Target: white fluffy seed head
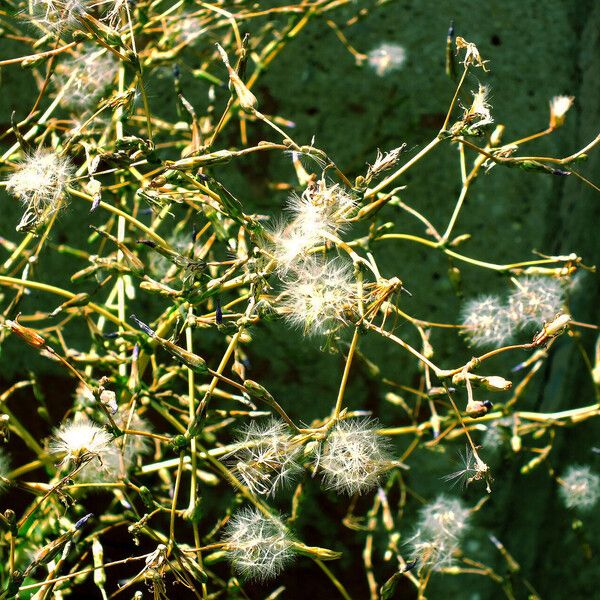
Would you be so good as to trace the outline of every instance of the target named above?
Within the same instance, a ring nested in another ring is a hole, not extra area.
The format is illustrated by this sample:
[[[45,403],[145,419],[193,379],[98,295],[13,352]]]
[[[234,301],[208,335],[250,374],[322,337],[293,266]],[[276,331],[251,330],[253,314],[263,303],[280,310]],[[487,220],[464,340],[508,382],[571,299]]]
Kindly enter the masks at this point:
[[[560,481],[561,486],[560,491],[561,498],[567,508],[573,508],[583,510],[589,510],[595,505],[600,497],[600,476],[592,472],[590,467],[574,465],[569,467]]]
[[[366,419],[349,419],[338,422],[326,439],[320,445],[317,452],[317,465],[321,472],[324,484],[327,488],[350,495],[364,493],[377,486],[383,475],[390,467],[392,463],[386,439],[377,434],[377,421]]]
[[[339,260],[325,261],[310,258],[296,264],[284,278],[279,311],[292,326],[301,328],[308,335],[316,335],[329,333],[347,322],[347,316],[353,312],[356,305],[356,290],[351,270],[348,265]]]
[[[150,438],[146,436],[128,434],[114,439],[106,452],[102,454],[100,464],[96,461],[91,461],[80,470],[77,475],[77,480],[86,483],[106,483],[118,481],[134,468],[142,456],[148,454],[152,449]],[[127,408],[122,406],[113,417],[118,428],[146,432],[151,432],[152,428],[146,420],[134,412],[130,418]]]
[[[224,540],[227,546],[227,555],[235,571],[245,578],[262,581],[278,576],[291,561],[294,555],[293,541],[289,533],[281,522],[274,517],[268,518],[255,508],[245,508],[236,512],[232,517],[227,526]]]
[[[431,503],[426,505],[421,509],[419,519],[419,529],[423,535],[432,538],[450,539],[459,540],[463,534],[468,524],[470,512],[462,503],[459,499],[441,495],[436,500]]]
[[[473,101],[469,109],[465,112],[464,119],[465,123],[470,127],[474,129],[486,126],[493,123],[493,119],[490,111],[491,107],[487,100],[489,95],[489,87],[480,84],[478,88],[477,92],[473,92]]]
[[[7,191],[22,202],[25,207],[25,213],[18,228],[28,230],[44,223],[59,208],[60,200],[73,169],[69,160],[46,150],[38,149],[21,163],[19,167],[8,179],[6,183]]]
[[[73,27],[77,22],[78,17],[88,12],[93,3],[93,0],[32,0],[31,4],[32,8],[32,17],[44,26],[53,31],[61,31]]]
[[[336,232],[345,225],[349,216],[356,206],[356,199],[338,184],[329,185],[323,178],[308,186],[300,196],[293,195],[288,199],[287,210],[292,215],[294,224],[304,232],[319,234],[323,232]]]
[[[417,529],[413,537],[408,541],[408,545],[414,558],[418,559],[421,566],[435,570],[452,565],[454,555],[459,548],[461,540],[467,530],[470,511],[464,506],[460,500],[442,495],[431,503],[426,505],[420,510]]]
[[[111,85],[118,70],[118,62],[110,52],[92,47],[86,47],[84,50],[59,64],[56,70],[57,75],[56,80],[60,87],[65,86],[70,78],[70,82],[62,98],[62,104],[68,108],[81,112],[86,109],[94,110],[98,102]],[[74,71],[76,75],[71,79]]]
[[[499,347],[509,342],[513,335],[516,327],[512,314],[497,296],[480,296],[467,302],[462,310],[462,324],[464,328],[462,332],[471,345],[484,347],[488,346]]]
[[[324,242],[327,236],[343,229],[356,206],[355,198],[348,193],[339,184],[329,185],[322,179],[310,184],[300,196],[294,195],[290,196],[285,211],[290,214],[291,219],[277,222],[273,227],[271,233],[271,252],[278,264],[279,273],[284,274],[298,262],[305,259],[313,247]]]
[[[50,453],[63,455],[62,463],[73,462],[76,466],[85,460],[95,457],[102,461],[102,457],[113,447],[111,434],[101,427],[84,417],[76,418],[55,430],[54,435],[49,444]]]
[[[552,98],[550,102],[550,127],[554,129],[563,125],[565,120],[566,114],[573,104],[574,98],[573,96],[568,96],[560,95]]]
[[[269,249],[277,264],[277,270],[280,275],[285,276],[296,264],[300,260],[306,258],[308,251],[315,246],[323,241],[319,231],[306,229],[293,222],[280,221],[271,228]]]
[[[384,43],[379,46],[368,53],[368,63],[378,76],[382,77],[393,71],[398,70],[403,66],[406,60],[406,52],[405,48],[397,44]]]
[[[273,495],[302,469],[299,462],[302,446],[295,442],[286,425],[280,421],[273,418],[263,423],[253,421],[241,433],[239,441],[239,448],[226,455],[225,459],[231,464],[234,472],[253,493],[260,495]]]
[[[532,325],[538,328],[542,327],[546,321],[552,320],[562,309],[565,299],[565,290],[560,279],[545,277],[526,276],[517,279],[517,288],[509,295],[508,306],[512,319],[521,329]]]

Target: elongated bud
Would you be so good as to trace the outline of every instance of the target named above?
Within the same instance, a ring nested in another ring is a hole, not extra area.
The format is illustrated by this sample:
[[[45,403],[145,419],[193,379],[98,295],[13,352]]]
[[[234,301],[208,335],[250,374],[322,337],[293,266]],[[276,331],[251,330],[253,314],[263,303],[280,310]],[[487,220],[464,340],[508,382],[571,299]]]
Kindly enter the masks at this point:
[[[538,333],[534,338],[533,343],[537,345],[541,345],[550,339],[559,335],[563,332],[570,322],[572,317],[568,314],[560,314],[551,321],[545,324],[541,332]]]
[[[16,513],[11,509],[7,509],[3,514],[6,521],[8,525],[9,532],[15,537],[18,533],[18,529],[16,517]]]
[[[509,391],[512,387],[512,382],[503,378],[499,376],[485,376],[487,377],[482,377],[479,381],[480,386],[487,390],[492,391]]]
[[[499,376],[479,376],[472,373],[459,372],[453,376],[452,381],[455,385],[464,384],[468,378],[470,384],[476,387],[480,387],[490,391],[498,392],[509,391],[512,387],[512,382]]]
[[[242,81],[240,77],[230,65],[228,57],[224,49],[217,43],[216,46],[228,71],[230,82],[234,89],[238,97],[241,109],[248,113],[252,113],[258,105],[257,99]]]
[[[246,390],[250,396],[261,400],[268,403],[273,403],[274,399],[272,396],[263,386],[252,380],[248,379],[244,381],[243,385]]]
[[[571,320],[571,316],[568,314],[564,314],[558,316],[544,327],[545,333],[549,336],[553,336],[557,335],[562,332]]]
[[[44,348],[46,345],[45,339],[34,330],[21,325],[16,321],[6,320],[6,325],[11,328],[12,332],[19,336],[22,339],[29,345],[35,348]]]
[[[228,163],[231,159],[231,158],[236,156],[236,153],[228,150],[221,150],[197,156],[183,158],[174,162],[167,161],[164,163],[172,169],[182,170],[193,169],[210,165]],[[154,182],[160,178],[155,178]]]
[[[177,359],[185,366],[200,374],[205,374],[209,371],[205,360],[201,357],[178,346],[172,342],[160,337],[147,325],[138,319],[135,315],[131,315],[131,319],[148,335],[160,346]]]
[[[103,546],[97,537],[94,537],[92,543],[92,550],[94,565],[94,583],[102,590],[106,582],[106,575],[104,567],[104,563]]]
[[[142,275],[145,269],[144,263],[124,244],[116,238],[103,230],[93,226],[91,226],[98,234],[114,242],[122,253],[124,258],[132,272],[137,275]]]
[[[154,510],[156,504],[150,491],[146,486],[140,486],[139,493],[145,506],[150,510]]]
[[[335,560],[341,558],[343,554],[329,549],[318,547],[313,547],[307,546],[300,542],[292,542],[291,545],[293,546],[294,550],[303,555],[322,560]]]
[[[154,339],[168,352],[173,356],[178,359],[185,365],[197,373],[204,374],[208,372],[208,368],[204,359],[198,355],[183,349],[170,341],[155,336]]]
[[[91,298],[88,293],[79,293],[56,308],[50,315],[50,316],[54,317],[65,309],[79,307],[89,304]]]

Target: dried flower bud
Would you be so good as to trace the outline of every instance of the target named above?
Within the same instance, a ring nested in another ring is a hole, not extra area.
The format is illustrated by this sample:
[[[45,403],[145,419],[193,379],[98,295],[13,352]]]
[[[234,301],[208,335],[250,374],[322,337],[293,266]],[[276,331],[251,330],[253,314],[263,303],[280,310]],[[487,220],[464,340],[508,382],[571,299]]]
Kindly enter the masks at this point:
[[[227,54],[223,48],[218,44],[215,44],[228,71],[230,82],[234,89],[238,97],[241,109],[248,113],[253,113],[258,104],[258,100],[246,86],[236,72],[230,65]]]
[[[113,416],[117,412],[118,408],[116,397],[116,392],[106,389],[101,391],[100,396],[100,401],[109,411]]]
[[[12,332],[16,334],[29,345],[35,348],[44,348],[46,345],[45,339],[34,330],[23,326],[16,321],[6,320],[6,325],[11,328]]]
[[[481,417],[485,415],[493,408],[493,404],[487,400],[482,401],[472,401],[468,402],[465,410],[468,415],[472,418],[477,418]]]
[[[464,38],[457,36],[455,41],[457,50],[465,49],[466,51],[463,63],[465,67],[472,65],[476,67],[480,67],[487,72],[488,70],[484,64],[489,61],[483,60],[476,45],[473,43],[467,42]]]

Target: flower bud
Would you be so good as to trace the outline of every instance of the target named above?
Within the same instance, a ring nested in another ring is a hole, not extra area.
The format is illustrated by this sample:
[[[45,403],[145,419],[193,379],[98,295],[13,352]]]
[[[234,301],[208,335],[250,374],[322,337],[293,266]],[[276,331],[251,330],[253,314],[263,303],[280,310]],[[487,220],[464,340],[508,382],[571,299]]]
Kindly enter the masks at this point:
[[[16,334],[28,344],[35,348],[44,348],[46,345],[44,338],[39,335],[35,330],[22,326],[16,321],[6,320],[6,325],[11,328],[12,332]]]
[[[250,91],[242,81],[240,77],[230,65],[228,57],[224,49],[218,44],[216,44],[217,48],[226,67],[229,73],[230,83],[233,87],[239,99],[240,106],[244,112],[253,113],[258,104],[257,98]]]
[[[478,418],[486,415],[493,406],[491,402],[487,400],[482,401],[471,401],[467,403],[466,409],[466,413],[472,418]]]

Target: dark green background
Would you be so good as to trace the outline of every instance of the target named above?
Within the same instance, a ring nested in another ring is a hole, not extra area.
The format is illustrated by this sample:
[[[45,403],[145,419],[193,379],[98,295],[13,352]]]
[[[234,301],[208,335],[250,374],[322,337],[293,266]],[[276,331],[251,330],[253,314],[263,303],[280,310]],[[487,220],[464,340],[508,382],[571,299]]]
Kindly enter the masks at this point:
[[[393,1],[375,9],[370,2],[356,2],[357,7],[371,7],[369,14],[345,33],[356,48],[365,53],[384,42],[401,44],[408,55],[403,68],[381,79],[367,66],[359,67],[326,24],[314,22],[286,48],[254,90],[265,113],[282,115],[297,123],[292,136],[302,144],[316,135],[316,145],[325,149],[348,175],[358,175],[379,149],[388,150],[405,142],[413,154],[436,134],[454,89],[444,72],[445,35],[450,19],[454,19],[458,35],[476,43],[492,72],[474,71],[465,89],[476,89],[478,82],[490,85],[494,119],[506,125],[505,142],[545,128],[548,99],[560,93],[577,96],[564,129],[527,147],[539,155],[566,156],[587,143],[600,131],[600,4],[595,2],[439,1]],[[600,196],[576,180],[495,168],[475,182],[455,231],[474,236],[460,248],[467,255],[498,263],[528,260],[533,249],[550,254],[576,252],[590,265],[599,259]],[[571,528],[572,516],[558,503],[556,486],[542,468],[525,477],[518,470],[528,458],[503,451],[489,457],[495,479],[492,497],[476,518],[477,528],[464,548],[470,556],[502,566],[486,536],[486,530],[501,539],[543,598],[592,598],[600,582],[595,558],[587,561]],[[276,322],[254,329],[254,344],[248,348],[253,377],[265,385],[294,417],[307,421],[326,414],[335,400],[342,367],[339,356],[320,352],[319,341],[303,339]],[[384,276],[399,276],[413,296],[402,296],[402,308],[415,316],[434,321],[457,322],[461,303],[447,277],[448,261],[440,253],[404,242],[387,242],[374,248]],[[520,406],[529,410],[552,411],[591,404],[595,395],[574,341],[560,340]],[[444,229],[460,191],[457,148],[443,144],[400,181],[407,186],[402,198],[430,218],[438,228]],[[333,567],[358,599],[367,596],[360,565],[362,545],[340,536],[333,522],[345,513],[346,501],[327,494],[326,499],[310,492],[300,523],[300,536],[307,543],[335,547],[348,543],[345,559]],[[288,160],[261,153],[215,172],[258,212],[278,214],[286,197],[269,189],[268,180],[295,182]],[[420,451],[414,455],[407,481],[427,499],[449,489],[439,478],[453,469],[457,443],[445,452]],[[572,462],[586,463],[599,470],[598,458],[590,449],[598,440],[598,425],[589,423],[559,432],[550,463],[560,472]],[[369,377],[364,367],[353,372],[347,397],[351,408],[372,409],[386,426],[402,424],[402,413],[382,400],[388,389]],[[416,364],[398,349],[369,336],[360,347],[390,378],[407,385],[417,384]],[[14,109],[21,118],[34,90],[29,74],[15,68],[1,70],[0,121],[7,125]],[[500,592],[480,576],[434,577],[428,597],[477,599],[501,597]],[[303,560],[284,577],[291,597],[329,597],[328,584]],[[34,365],[37,372],[55,373],[47,363],[34,361],[13,338],[2,349],[1,374],[10,381]],[[507,289],[508,279],[476,267],[459,265],[462,272],[464,298]],[[577,320],[598,323],[598,276],[587,273],[574,297],[573,315]],[[433,332],[436,363],[450,367],[463,363],[471,354],[458,335]],[[54,237],[81,241],[88,207],[73,199],[70,213],[63,217]],[[172,114],[174,103],[169,78],[162,72],[150,81],[150,104],[157,114]],[[75,269],[74,261],[48,257],[40,265],[41,280],[64,282]],[[182,63],[185,96],[199,106],[205,104],[206,84],[186,75],[195,58]],[[423,233],[421,224],[405,213],[387,207],[379,219],[396,222],[396,231]],[[19,217],[12,200],[3,195],[0,235],[16,241],[14,226]],[[598,554],[598,517],[593,514],[584,517],[586,535]],[[582,170],[597,183],[600,159],[596,151]],[[515,360],[493,362],[494,374],[507,376]],[[46,306],[47,297],[32,292],[26,307]],[[581,338],[589,353],[593,350],[594,334],[584,331]],[[409,536],[414,513],[407,513],[401,532]],[[479,489],[466,492],[465,499],[473,505],[483,492]],[[70,343],[85,350],[87,342],[73,333]],[[411,339],[410,326],[400,324],[397,331]],[[7,41],[1,40],[8,56],[18,54]],[[222,344],[215,344],[213,361],[217,359]],[[524,588],[518,588],[519,597],[527,597]]]

